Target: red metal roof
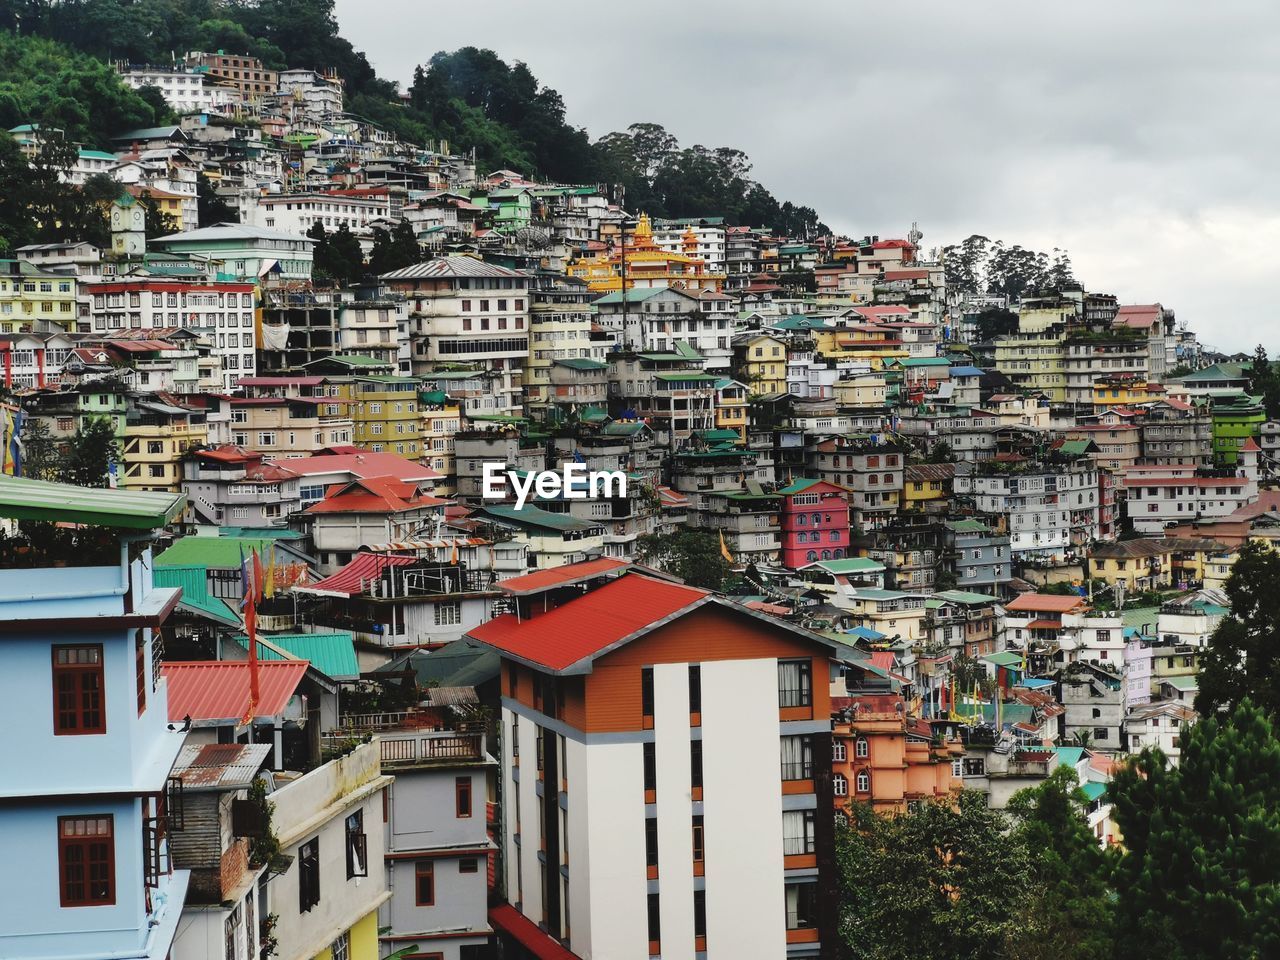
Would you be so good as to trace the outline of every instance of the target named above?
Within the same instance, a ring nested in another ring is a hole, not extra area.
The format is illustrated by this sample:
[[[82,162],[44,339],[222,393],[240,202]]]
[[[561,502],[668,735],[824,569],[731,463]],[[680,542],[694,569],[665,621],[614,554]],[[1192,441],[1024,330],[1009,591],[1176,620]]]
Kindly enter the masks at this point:
[[[582,661],[600,655],[671,616],[703,601],[711,594],[704,590],[629,573],[572,601],[541,615],[522,621],[513,614],[506,614],[473,628],[469,636],[515,658],[554,671],[564,670]]]
[[[349,597],[358,594],[363,593],[368,583],[379,578],[383,570],[389,567],[406,566],[418,561],[418,557],[410,556],[379,554],[362,552],[356,554],[352,561],[338,571],[316,583],[303,587],[295,588],[302,592],[313,593],[338,594]]]
[[[628,562],[610,558],[601,558],[593,560],[570,564],[505,580],[498,585],[506,592],[519,595],[538,593],[559,586],[569,585],[610,572],[631,567]]]
[[[370,477],[331,487],[326,493],[326,498],[303,511],[309,515],[337,513],[396,513],[445,504],[443,499],[417,493],[417,487],[412,483],[392,477]]]
[[[1025,593],[1020,595],[1005,606],[1006,611],[1055,612],[1060,613],[1073,611],[1078,607],[1082,606],[1086,603],[1080,596],[1031,593]]]
[[[521,944],[530,955],[538,960],[582,960],[579,956],[566,948],[512,906],[503,904],[489,909],[489,920],[493,927],[511,937]]]
[[[170,662],[162,665],[162,673],[167,678],[169,722],[180,722],[188,715],[194,720],[240,720],[247,712],[250,696],[250,662],[246,661],[212,661]],[[308,668],[309,661],[264,661],[259,663],[259,699],[254,711],[254,717],[272,717],[282,713]]]
[[[230,444],[193,451],[198,458],[228,463],[243,464],[255,461],[261,461],[263,457],[261,453]]]
[[[358,477],[394,477],[401,480],[414,481],[428,479],[440,479],[443,475],[430,468],[391,453],[356,450],[352,453],[328,454],[317,454],[309,457],[294,459],[290,467],[303,476],[344,471]]]
[[[886,671],[892,671],[896,666],[896,659],[893,651],[873,651],[871,655],[871,662],[873,666]]]

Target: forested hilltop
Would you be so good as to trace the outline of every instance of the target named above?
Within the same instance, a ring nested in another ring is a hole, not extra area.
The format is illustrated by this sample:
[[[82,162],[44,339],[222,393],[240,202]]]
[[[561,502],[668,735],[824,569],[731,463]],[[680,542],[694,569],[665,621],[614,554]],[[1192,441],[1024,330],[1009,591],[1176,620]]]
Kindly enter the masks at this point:
[[[766,225],[783,234],[804,238],[829,232],[813,209],[780,201],[750,176],[751,164],[744,152],[728,147],[683,146],[657,123],[639,123],[592,141],[585,130],[569,123],[561,94],[540,83],[524,63],[507,64],[493,52],[472,47],[437,54],[416,69],[405,103],[396,84],[377,75],[366,55],[341,36],[330,0],[0,0],[0,27],[10,35],[0,38],[0,123],[46,122],[85,144],[101,146],[112,131],[169,119],[161,98],[128,90],[116,80],[106,61],[164,64],[190,50],[223,50],[257,56],[271,68],[335,69],[345,81],[346,110],[376,122],[412,143],[447,140],[454,149],[474,149],[482,169],[510,168],[554,182],[615,184],[623,187],[626,205],[662,217],[723,216],[727,222]]]

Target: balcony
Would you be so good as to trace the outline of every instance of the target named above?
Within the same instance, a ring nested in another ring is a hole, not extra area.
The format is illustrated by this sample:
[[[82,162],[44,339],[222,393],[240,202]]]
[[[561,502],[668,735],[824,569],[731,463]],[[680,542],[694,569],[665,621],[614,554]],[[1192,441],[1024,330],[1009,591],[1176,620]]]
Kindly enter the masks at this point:
[[[432,763],[479,762],[486,759],[485,738],[484,733],[473,733],[449,731],[439,731],[415,733],[395,731],[380,735],[381,762],[386,766]]]

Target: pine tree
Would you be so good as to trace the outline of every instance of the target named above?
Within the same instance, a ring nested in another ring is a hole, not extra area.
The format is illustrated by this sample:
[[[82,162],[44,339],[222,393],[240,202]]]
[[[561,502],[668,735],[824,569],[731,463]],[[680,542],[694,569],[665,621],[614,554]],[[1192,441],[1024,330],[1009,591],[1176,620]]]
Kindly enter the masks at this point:
[[[1116,955],[1144,960],[1249,960],[1280,955],[1280,744],[1275,725],[1264,711],[1246,699],[1226,714],[1207,718],[1183,733],[1180,765],[1171,768],[1160,750],[1149,748],[1116,775],[1109,788],[1126,850],[1115,871],[1114,886],[1117,892]]]
[[[1274,588],[1280,581],[1280,554],[1265,545],[1249,542],[1242,547],[1225,588],[1231,607],[1231,616],[1223,618],[1202,655],[1196,709],[1203,714],[1234,706],[1247,697],[1274,717],[1280,708],[1280,592]]]
[[[79,428],[71,440],[68,452],[63,460],[59,477],[62,482],[80,486],[101,488],[107,486],[107,478],[110,467],[119,462],[119,452],[112,422],[109,418],[95,417]]]
[[[1030,865],[1030,894],[1006,951],[1012,960],[1053,960],[1062,956],[1076,960],[1101,960],[1111,955],[1112,911],[1106,880],[1104,856],[1083,814],[1085,798],[1074,769],[1062,765],[1044,783],[1015,793],[1006,810],[1017,822],[1012,838],[1025,848]]]

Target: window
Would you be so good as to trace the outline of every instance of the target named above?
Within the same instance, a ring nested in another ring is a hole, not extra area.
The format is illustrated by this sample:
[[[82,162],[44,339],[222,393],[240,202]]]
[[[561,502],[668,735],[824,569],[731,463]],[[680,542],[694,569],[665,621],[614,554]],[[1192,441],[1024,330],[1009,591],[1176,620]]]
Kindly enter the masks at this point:
[[[812,778],[812,737],[807,735],[785,736],[780,738],[781,752],[781,774],[784,781],[806,780]]]
[[[344,931],[331,943],[331,954],[332,960],[350,960],[350,931]]]
[[[346,818],[346,875],[348,879],[368,876],[367,837],[364,831],[363,818],[363,810],[357,810]]]
[[[148,676],[148,661],[146,653],[145,633],[140,629],[135,631],[135,659],[136,681],[137,706],[138,716],[146,710],[146,695]]]
[[[690,713],[701,713],[701,678],[699,665],[690,665],[688,669],[689,685],[689,707]]]
[[[843,761],[847,760],[847,746],[845,740],[833,739],[832,757],[833,761]]]
[[[867,739],[861,737],[856,740],[855,747],[855,756],[859,758],[865,758],[869,756],[869,743]]]
[[[833,794],[837,797],[844,797],[848,795],[848,787],[847,780],[842,774],[835,774],[833,777]]]
[[[415,901],[417,906],[434,906],[434,862],[430,860],[416,861],[415,872]]]
[[[963,765],[961,759],[958,758],[953,760],[951,764],[952,770],[952,776],[956,778],[962,777],[963,773]]]
[[[642,668],[641,677],[642,716],[650,718],[654,715],[654,684],[653,667]]]
[[[706,907],[705,890],[694,890],[694,927],[695,937],[701,938],[705,938],[706,934]]]
[[[472,782],[470,776],[460,776],[455,779],[455,814],[457,818],[470,818],[472,814]]]
[[[691,788],[701,790],[703,786],[703,747],[701,739],[690,741],[691,773]]]
[[[657,822],[656,818],[651,817],[645,819],[645,834],[646,866],[656,868],[658,864],[658,843]],[[651,871],[650,876],[654,875]]]
[[[646,792],[656,791],[656,764],[655,743],[647,742],[642,745],[643,755],[643,787]]]
[[[870,787],[871,779],[868,771],[864,770],[858,772],[855,779],[855,790],[859,793],[866,793],[870,791]]]
[[[649,949],[651,955],[657,952],[657,946],[660,942],[660,914],[659,895],[655,893],[649,893],[647,901],[647,921]]]
[[[693,861],[700,862],[705,859],[705,836],[704,815],[694,815],[692,818],[692,839]]]
[[[817,883],[812,883],[787,884],[785,893],[786,915],[786,925],[788,930],[808,929],[817,925]]]
[[[965,758],[963,761],[963,772],[965,776],[980,776],[985,775],[985,762],[984,758]]]
[[[61,907],[110,905],[115,903],[115,886],[113,816],[104,814],[84,817],[58,817],[58,847]]]
[[[478,862],[477,858],[464,858],[459,860],[459,873],[464,874],[473,874],[478,872]]]
[[[454,601],[434,604],[434,622],[436,626],[451,625],[456,625],[460,623],[460,601]]]
[[[105,713],[102,645],[74,646],[55,645],[52,649],[55,735],[100,734],[105,733]]]
[[[309,912],[320,900],[320,877],[318,836],[300,846],[298,855],[299,877],[299,912],[304,913]]]
[[[779,703],[781,708],[812,706],[812,667],[811,660],[779,661],[778,665],[779,687]]]
[[[805,810],[791,810],[783,812],[784,855],[795,855],[812,854],[816,851],[815,840],[815,812],[812,808]]]

